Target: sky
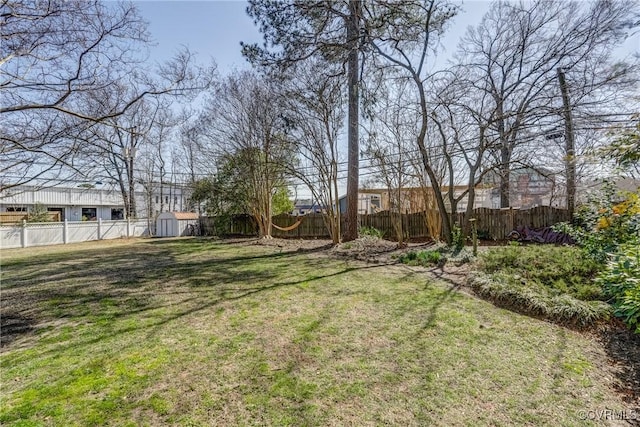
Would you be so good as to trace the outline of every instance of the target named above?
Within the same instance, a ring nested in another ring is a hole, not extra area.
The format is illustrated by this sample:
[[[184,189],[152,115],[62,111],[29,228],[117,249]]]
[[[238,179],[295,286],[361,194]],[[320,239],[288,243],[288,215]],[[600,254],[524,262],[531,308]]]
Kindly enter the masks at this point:
[[[169,58],[182,45],[197,53],[201,62],[207,62],[209,58],[214,58],[222,75],[236,68],[249,67],[240,52],[240,41],[262,43],[262,37],[252,20],[246,13],[246,2],[238,0],[165,1],[151,0],[139,0],[134,2],[145,20],[149,23],[149,29],[156,44],[151,51],[152,59],[158,61]],[[477,23],[490,5],[489,1],[464,1],[463,8],[467,11],[457,17],[455,24],[447,34],[445,41],[447,52],[453,52],[458,39],[466,30],[467,26]]]
[[[134,2],[149,25],[149,30],[156,45],[151,49],[151,59],[159,62],[170,58],[182,45],[197,53],[200,63],[208,64],[211,57],[215,60],[221,74],[226,74],[235,68],[245,68],[249,66],[240,53],[240,41],[262,43],[262,36],[246,12],[247,2],[238,0],[211,0],[189,1],[163,0],[136,0]],[[468,26],[477,24],[490,6],[490,0],[463,0],[462,4],[463,12],[456,16],[452,26],[445,35],[443,42],[445,51],[440,56],[441,61],[454,51],[460,38],[465,32]],[[620,57],[640,51],[640,30],[617,50]]]
[[[247,2],[234,0],[220,1],[216,0],[200,1],[145,1],[139,0],[134,2],[144,19],[148,22],[151,35],[156,44],[151,50],[152,59],[159,61],[170,58],[181,46],[185,46],[197,54],[200,62],[207,63],[211,57],[215,60],[223,74],[235,68],[243,68],[248,66],[240,52],[240,41],[253,42],[261,42],[261,35],[245,11]]]

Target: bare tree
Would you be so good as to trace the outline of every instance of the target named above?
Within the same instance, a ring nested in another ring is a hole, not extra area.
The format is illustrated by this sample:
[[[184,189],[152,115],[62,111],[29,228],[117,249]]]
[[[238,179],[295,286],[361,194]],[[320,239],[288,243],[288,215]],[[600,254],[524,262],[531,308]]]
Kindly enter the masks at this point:
[[[144,67],[146,45],[149,39],[145,23],[139,16],[134,6],[128,3],[112,3],[107,5],[97,0],[54,0],[42,2],[34,0],[23,1],[3,0],[0,13],[0,51],[2,103],[0,107],[0,119],[2,123],[0,171],[3,177],[0,181],[0,189],[52,176],[68,166],[67,173],[73,173],[73,157],[77,152],[78,141],[73,136],[93,125],[121,115],[144,97],[163,94],[176,94],[205,86],[209,71],[193,67],[191,55],[186,51],[180,52],[177,57],[160,67],[158,79],[153,71]],[[123,83],[136,81],[137,91],[98,112],[86,110],[87,97],[116,83]]]
[[[590,70],[595,57],[599,63],[625,36],[625,28],[632,25],[637,16],[637,3],[621,1],[598,1],[586,4],[564,1],[496,2],[477,27],[470,29],[460,43],[461,66],[470,72],[469,80],[475,90],[486,93],[493,104],[493,122],[487,131],[498,140],[494,153],[499,165],[501,207],[509,207],[510,175],[517,156],[525,161],[527,152],[544,137],[545,129],[554,123],[558,126],[566,120],[566,112],[577,108],[577,97],[570,106],[554,105],[554,99],[560,99],[561,91],[558,82],[558,68],[569,74],[581,74],[582,80],[579,87],[586,87],[595,76]],[[569,143],[565,151],[569,189],[574,188],[574,150]],[[608,74],[601,82],[615,77]],[[572,138],[571,132],[565,131],[566,138]]]
[[[409,92],[413,89],[406,79],[390,79],[378,88],[378,96],[379,100],[372,108],[370,112],[371,121],[367,130],[368,136],[364,151],[374,169],[374,179],[384,184],[388,194],[389,212],[396,239],[400,246],[404,245],[406,236],[405,227],[403,223],[403,214],[414,208],[412,199],[414,195],[411,187],[415,187],[420,181],[419,175],[422,169],[416,161],[417,155],[414,143],[416,136],[418,114],[406,100],[411,98]],[[423,196],[424,202],[429,197],[425,195],[428,190],[424,187]]]
[[[124,114],[104,120],[91,126],[85,133],[86,142],[81,149],[84,156],[84,168],[85,174],[91,174],[93,177],[112,182],[118,185],[124,204],[127,218],[135,218],[137,214],[136,197],[136,185],[140,180],[139,169],[136,165],[140,162],[142,152],[148,154],[148,134],[156,122],[160,108],[160,104],[147,100],[138,102]],[[117,97],[126,98],[130,88],[119,85],[112,85],[107,93],[102,93],[112,98]],[[95,101],[100,102],[101,97]]]
[[[363,13],[361,0],[345,0],[332,2],[297,0],[277,2],[265,0],[251,0],[247,9],[248,14],[254,18],[264,36],[265,48],[255,45],[243,45],[243,53],[252,63],[270,67],[286,68],[296,63],[305,61],[313,57],[331,61],[342,66],[346,70],[348,86],[348,124],[347,128],[348,150],[346,228],[343,234],[343,240],[355,240],[358,236],[358,221],[357,212],[359,177],[359,90],[360,58],[362,43]]]
[[[296,149],[300,162],[292,165],[291,175],[303,182],[311,192],[314,201],[320,204],[325,224],[334,243],[341,243],[341,216],[338,189],[338,170],[339,158],[338,145],[344,121],[344,84],[339,80],[326,75],[332,65],[319,60],[295,68],[295,78],[290,80],[285,86],[284,93],[288,126],[288,135]]]
[[[242,197],[249,212],[255,219],[258,225],[260,237],[270,238],[272,225],[272,200],[278,190],[286,185],[285,163],[291,161],[292,155],[283,133],[284,125],[281,110],[278,105],[278,95],[273,82],[254,73],[247,71],[233,74],[224,79],[217,90],[210,97],[201,120],[206,123],[204,135],[208,140],[209,146],[226,167],[229,179],[233,184],[236,197]]]
[[[366,31],[367,41],[380,61],[378,67],[391,66],[401,76],[409,79],[416,90],[414,98],[418,113],[418,130],[415,141],[422,160],[422,165],[430,183],[443,223],[444,238],[450,243],[452,236],[452,225],[449,219],[441,187],[441,179],[438,173],[434,150],[429,148],[428,133],[431,113],[428,103],[427,85],[431,76],[427,69],[427,62],[429,55],[436,46],[437,38],[443,31],[447,23],[457,12],[457,8],[449,3],[436,0],[416,1],[397,3],[382,2],[371,4],[369,14],[374,17],[368,21]]]
[[[139,170],[135,181],[142,186],[145,197],[145,215],[151,223],[157,213],[178,210],[176,206],[171,206],[172,196],[171,192],[175,186],[171,184],[170,176],[176,162],[172,156],[173,152],[171,148],[179,122],[178,117],[173,113],[168,104],[160,105],[155,114],[148,117],[151,121],[149,131],[144,134],[144,143],[138,151],[139,162],[138,160]],[[154,200],[156,196],[159,203],[158,210],[154,209]],[[169,202],[166,201],[169,195]]]

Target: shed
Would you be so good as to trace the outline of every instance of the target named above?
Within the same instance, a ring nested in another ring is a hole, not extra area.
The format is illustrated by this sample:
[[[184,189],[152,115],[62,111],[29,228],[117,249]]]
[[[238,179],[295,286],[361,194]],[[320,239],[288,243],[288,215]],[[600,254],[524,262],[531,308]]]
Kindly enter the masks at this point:
[[[199,216],[197,213],[185,212],[164,212],[158,215],[156,223],[156,235],[159,237],[174,237],[198,234],[193,232],[199,228]]]

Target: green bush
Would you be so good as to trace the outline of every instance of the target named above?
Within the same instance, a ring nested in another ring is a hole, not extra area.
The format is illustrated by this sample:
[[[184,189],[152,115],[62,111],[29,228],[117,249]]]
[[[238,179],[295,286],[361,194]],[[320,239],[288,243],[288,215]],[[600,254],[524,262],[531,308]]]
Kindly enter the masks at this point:
[[[622,318],[623,321],[632,328],[635,328],[635,334],[640,334],[640,287],[635,287],[637,288],[627,290],[622,296],[618,298],[618,302],[616,304],[614,314],[618,317]]]
[[[437,250],[410,251],[402,255],[398,259],[403,263],[409,265],[431,266],[434,265],[441,266],[445,264],[447,259],[446,257],[440,250],[436,249]]]
[[[595,281],[602,286],[606,295],[611,298],[611,302],[615,309],[614,314],[619,317],[632,328],[635,328],[635,333],[640,333],[640,246],[636,244],[624,244],[618,247],[618,251],[612,255],[604,270],[598,276]]]
[[[456,226],[453,227],[452,232],[452,242],[451,246],[454,251],[457,252],[461,251],[465,244],[465,238],[460,227],[456,225]]]
[[[571,235],[590,257],[603,264],[607,261],[609,255],[615,253],[619,245],[630,243],[640,244],[640,192],[620,192],[611,185],[605,185],[603,191],[590,199],[588,203],[580,207],[575,214],[574,224],[559,224],[555,228]]]
[[[593,280],[599,272],[600,266],[595,260],[585,256],[581,249],[573,247],[531,246],[509,246],[492,249],[481,255],[479,265],[480,273],[470,278],[470,285],[480,295],[495,302],[521,312],[546,318],[560,323],[586,326],[609,318],[613,308],[603,300],[607,298],[601,285]]]
[[[523,313],[546,318],[559,323],[585,327],[609,319],[613,307],[602,301],[584,301],[567,294],[560,294],[554,295],[546,288],[506,274],[497,274],[491,275],[480,273],[470,277],[469,283],[477,294],[498,304]]]
[[[43,222],[50,222],[51,218],[47,210],[46,206],[41,203],[37,202],[29,213],[28,216],[27,222],[32,222],[36,223]]]
[[[442,254],[438,251],[421,251],[418,255],[418,260],[422,261],[424,263],[436,265],[439,265],[443,259],[444,258]]]
[[[601,287],[615,309],[614,314],[623,319],[637,334],[640,330],[640,192],[619,192],[611,185],[606,185],[601,194],[592,199],[577,212],[573,225],[564,224],[559,228],[569,233],[583,249],[586,255],[599,263],[602,269],[593,283]]]
[[[477,236],[479,240],[495,240],[492,235],[488,230],[480,229],[478,230],[477,231]]]
[[[384,233],[380,230],[373,227],[359,227],[358,232],[359,236],[366,236],[378,238],[382,238]]]
[[[579,248],[571,247],[539,246],[511,246],[496,248],[483,253],[480,257],[479,267],[484,273],[493,274],[499,272],[511,277],[517,277],[529,285],[542,286],[552,295],[568,294],[582,300],[604,300],[605,296],[601,286],[593,281],[600,270],[600,265],[595,261],[585,256]]]

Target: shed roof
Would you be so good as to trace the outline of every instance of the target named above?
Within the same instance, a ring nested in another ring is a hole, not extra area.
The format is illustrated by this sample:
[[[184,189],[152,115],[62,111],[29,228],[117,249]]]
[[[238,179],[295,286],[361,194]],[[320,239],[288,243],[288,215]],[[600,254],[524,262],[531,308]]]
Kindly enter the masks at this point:
[[[173,217],[177,220],[194,220],[199,218],[199,214],[190,212],[164,212],[159,215],[159,217],[165,218],[170,217],[168,218]]]
[[[200,218],[198,213],[186,212],[174,212],[176,219],[181,220],[185,220],[196,219]]]

